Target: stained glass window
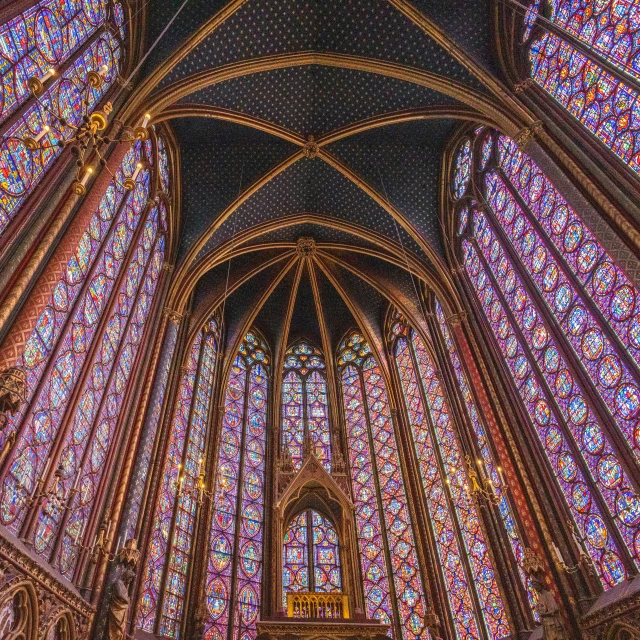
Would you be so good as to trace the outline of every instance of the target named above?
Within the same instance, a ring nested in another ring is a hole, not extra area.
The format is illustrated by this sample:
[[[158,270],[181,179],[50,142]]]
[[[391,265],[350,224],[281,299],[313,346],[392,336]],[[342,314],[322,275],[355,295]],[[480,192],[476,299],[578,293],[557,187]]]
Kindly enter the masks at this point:
[[[507,495],[500,466],[496,462],[483,424],[478,413],[468,381],[446,321],[444,312],[440,303],[436,298],[435,308],[436,316],[467,413],[471,425],[482,457],[483,473],[487,473],[492,485],[492,489],[496,494],[499,500],[498,505],[499,511],[506,530],[508,539],[519,569],[519,575],[526,589],[532,609],[535,613],[538,600],[537,594],[522,568],[524,557],[524,546],[514,512],[513,508]]]
[[[325,364],[321,351],[303,342],[288,349],[285,355],[282,400],[282,411],[283,429],[282,438],[283,448],[288,449],[295,469],[300,469],[302,464],[305,433],[307,433],[314,453],[329,473],[331,469],[331,437],[328,418],[327,388],[324,370]]]
[[[475,202],[468,203],[470,219],[460,245],[466,271],[530,419],[566,499],[576,527],[577,553],[588,552],[606,589],[626,578],[630,566],[639,562],[640,499],[629,476],[620,447],[625,441],[630,452],[640,460],[640,447],[635,426],[640,409],[640,352],[634,343],[639,320],[638,291],[580,217],[536,165],[508,137],[492,134],[498,155],[485,165],[476,186],[488,205],[482,211]]]
[[[380,368],[363,336],[354,332],[341,343],[338,360],[342,389],[359,547],[367,616],[387,624],[396,624],[405,640],[413,640],[424,637],[425,595],[415,545],[414,531],[409,513],[404,483],[398,457],[398,448],[385,384]]]
[[[91,0],[84,3],[48,0],[39,3],[0,28],[0,74],[2,78],[0,89],[0,121],[5,120],[26,100],[25,109],[12,121],[8,120],[4,128],[0,152],[0,234],[4,230],[33,190],[62,151],[56,143],[71,137],[73,129],[52,118],[52,114],[74,126],[80,124],[85,108],[92,109],[103,99],[118,75],[122,53],[119,32],[124,28],[122,7],[117,3],[111,6],[103,0]],[[27,79],[32,76],[41,77],[54,66],[57,70],[38,102],[32,98],[28,103]],[[105,80],[100,87],[81,92],[88,71],[101,71]],[[41,140],[42,148],[31,152],[25,145],[24,138],[38,136],[46,126],[51,127]],[[87,47],[74,54],[109,18],[116,29],[107,30],[92,39]],[[81,102],[87,99],[86,108]]]
[[[159,631],[162,635],[178,638],[182,617],[187,574],[191,560],[191,546],[198,500],[197,489],[204,471],[205,445],[219,339],[217,321],[213,317],[196,335],[190,350],[177,399],[161,481],[160,492],[157,504],[142,583],[141,596],[137,617],[137,626],[149,632]]]
[[[4,121],[20,104],[27,100],[30,94],[26,81],[33,76],[42,78],[51,68],[58,69],[88,40],[109,18],[119,27],[123,21],[123,9],[119,2],[109,17],[110,8],[105,0],[91,0],[84,2],[46,0],[36,4],[0,27],[0,122]]]
[[[640,102],[638,93],[617,70],[640,78],[639,11],[637,4],[629,0],[614,0],[610,2],[555,0],[549,2],[551,11],[548,20],[580,41],[582,46],[576,46],[556,33],[546,30],[546,24],[538,12],[539,4],[538,0],[530,5],[525,17],[525,40],[530,38],[536,23],[540,28],[529,45],[531,78],[636,172],[640,172]],[[614,67],[605,69],[600,62],[600,55]]]
[[[421,337],[398,320],[390,333],[395,338],[394,353],[407,409],[430,517],[440,556],[449,560],[441,564],[455,626],[460,637],[479,636],[479,625],[484,625],[490,638],[501,638],[510,635],[510,630],[485,537],[468,484],[466,468],[453,426],[443,389],[429,353]],[[475,610],[472,588],[482,611]]]
[[[289,524],[285,532],[283,548],[283,583],[284,601],[286,605],[286,594],[294,592],[324,592],[341,591],[342,585],[338,534],[332,521],[326,516],[310,508],[295,516]]]
[[[245,336],[230,372],[225,397],[214,493],[205,589],[205,600],[208,614],[205,624],[206,638],[218,640],[226,639],[230,631],[232,640],[253,640],[256,635],[256,621],[259,615],[263,556],[263,527],[267,399],[270,360],[266,345],[257,332],[251,331]],[[237,586],[232,593],[232,583]]]
[[[60,568],[70,576],[75,565],[74,552],[69,546],[76,537],[81,538],[102,475],[100,462],[109,454],[122,404],[123,385],[133,366],[164,258],[164,233],[166,229],[166,213],[163,204],[145,210],[149,195],[150,171],[141,171],[132,192],[125,192],[121,186],[124,177],[132,175],[136,162],[143,158],[144,148],[138,143],[127,153],[114,181],[110,184],[33,331],[18,362],[27,372],[29,402],[9,420],[8,431],[17,432],[17,439],[10,458],[8,472],[2,482],[0,513],[3,523],[15,533],[20,533],[31,495],[47,465],[47,482],[56,469],[61,474],[59,486],[60,497],[74,493],[74,504],[69,521],[70,529],[60,549]],[[61,515],[52,503],[39,504],[34,549],[50,562],[58,562],[51,555],[59,529]],[[61,442],[55,461],[49,458],[55,442]],[[75,398],[72,392],[76,387],[81,391]]]

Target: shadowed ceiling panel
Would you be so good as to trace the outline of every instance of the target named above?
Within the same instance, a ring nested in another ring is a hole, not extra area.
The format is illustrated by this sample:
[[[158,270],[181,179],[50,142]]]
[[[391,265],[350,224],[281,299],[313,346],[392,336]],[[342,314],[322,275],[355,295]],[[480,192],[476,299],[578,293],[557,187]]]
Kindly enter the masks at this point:
[[[423,313],[418,298],[419,282],[417,278],[413,279],[408,271],[366,255],[358,254],[350,254],[345,251],[332,251],[331,254],[336,256],[341,262],[346,263],[373,280],[383,291],[388,293],[405,305],[407,309],[420,324],[425,328]],[[350,274],[346,278],[350,281],[354,279],[360,280],[358,276]],[[341,270],[345,267],[335,267]],[[383,322],[384,318],[379,321]]]
[[[231,263],[227,260],[206,272],[199,280],[195,288],[195,294],[193,306],[193,315],[196,316],[217,298],[224,296],[225,289],[232,290],[235,284],[245,277],[253,270],[265,264],[270,260],[283,255],[286,251],[282,249],[270,249],[251,252],[232,258]],[[279,263],[280,267],[284,264],[284,260]],[[279,268],[276,264],[275,269]]]
[[[297,293],[287,344],[289,345],[294,342],[301,339],[307,340],[322,350],[322,344],[320,328],[308,271],[305,267]]]
[[[324,266],[338,281],[341,287],[363,318],[363,321],[367,323],[366,329],[372,332],[375,344],[380,350],[383,346],[382,333],[382,324],[380,318],[384,318],[388,304],[388,300],[375,289],[349,272],[328,261],[323,261]]]
[[[335,354],[345,334],[348,330],[357,326],[356,322],[348,308],[339,294],[320,269],[316,267],[315,271],[323,307],[323,311],[327,320],[327,330],[331,344],[331,355],[335,356]]]
[[[384,0],[250,0],[173,69],[164,80],[163,85],[202,70],[256,57],[290,52],[311,51],[326,51],[364,56],[418,67],[480,87],[473,77],[440,46],[425,36],[423,32]],[[174,28],[175,42],[183,39],[183,29],[179,25]]]
[[[262,296],[285,266],[286,261],[262,272],[245,284],[238,290],[228,297],[225,307],[225,317],[228,329],[227,336],[227,349],[231,348],[251,314],[257,307]]]
[[[444,144],[455,126],[455,121],[446,119],[420,121],[391,126],[354,136],[329,145],[328,150],[341,159],[381,193],[387,195],[388,200],[412,222],[420,234],[443,256],[442,239],[438,216],[440,166]]]
[[[254,324],[263,334],[270,346],[275,359],[276,354],[276,350],[282,348],[281,344],[283,339],[284,326],[288,304],[293,284],[295,279],[296,267],[294,267],[284,278],[265,303],[258,313]]]
[[[353,234],[334,229],[320,224],[303,223],[280,229],[264,234],[250,242],[246,243],[247,247],[253,244],[276,242],[296,242],[301,237],[311,237],[318,243],[327,243],[355,245],[375,249],[381,249],[377,244],[366,240]]]
[[[174,120],[174,128],[180,142],[182,167],[182,197],[183,225],[179,257],[182,258],[188,249],[215,217],[237,198],[241,188],[245,189],[271,168],[295,151],[295,146],[264,133],[241,126],[203,118],[191,118]]]
[[[459,45],[469,54],[497,76],[501,76],[500,68],[493,50],[492,11],[492,0],[422,0],[411,0],[412,4],[441,28]],[[529,2],[521,2],[526,6]]]
[[[235,233],[264,221],[303,212],[308,212],[334,216],[357,223],[397,240],[397,236],[393,219],[373,200],[357,186],[319,158],[312,160],[303,158],[274,178],[248,199],[215,233],[201,252],[202,254],[231,238],[235,229]],[[419,250],[414,241],[406,233],[401,232],[406,246],[412,250]]]
[[[306,137],[311,133],[317,137],[343,126],[383,113],[444,103],[453,104],[455,100],[433,90],[395,79],[355,70],[310,65],[270,71],[242,77],[214,85],[183,98],[181,102],[212,105],[248,114],[284,127]]]

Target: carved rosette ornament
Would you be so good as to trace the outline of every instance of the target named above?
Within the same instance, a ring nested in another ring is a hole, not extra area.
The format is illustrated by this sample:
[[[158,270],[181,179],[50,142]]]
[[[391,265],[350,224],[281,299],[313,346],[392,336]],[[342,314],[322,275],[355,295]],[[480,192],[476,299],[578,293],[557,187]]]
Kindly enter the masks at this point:
[[[316,247],[315,240],[309,237],[300,237],[297,242],[297,253],[301,258],[308,257],[313,257],[316,251]]]
[[[309,159],[313,159],[317,157],[319,153],[319,146],[315,140],[314,135],[309,135],[307,143],[303,146],[303,153],[305,157]]]

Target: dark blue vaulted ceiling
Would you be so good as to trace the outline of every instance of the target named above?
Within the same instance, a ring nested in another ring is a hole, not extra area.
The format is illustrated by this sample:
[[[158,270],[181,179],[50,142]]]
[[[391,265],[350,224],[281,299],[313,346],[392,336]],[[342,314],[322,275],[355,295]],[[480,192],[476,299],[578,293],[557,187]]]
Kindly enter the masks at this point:
[[[351,245],[365,251],[377,250],[379,243],[368,234],[378,234],[426,265],[438,263],[444,254],[439,219],[443,153],[449,140],[471,109],[465,95],[491,96],[477,69],[484,70],[500,80],[499,64],[493,49],[492,0],[403,0],[420,18],[412,21],[400,9],[398,0],[245,0],[214,28],[203,29],[234,3],[224,0],[189,0],[142,67],[143,78],[155,71],[148,109],[171,125],[180,150],[181,188],[181,226],[178,261],[206,259],[238,234],[268,223],[272,226],[248,244],[292,244],[301,236],[313,237],[318,243]],[[354,297],[363,297],[361,317],[380,325],[388,299],[352,274],[332,264],[332,272]],[[374,257],[360,264],[405,301],[413,295],[402,269],[386,270],[383,263]],[[149,6],[147,42],[153,42],[167,25],[183,0],[152,0]],[[239,289],[229,300],[227,312],[245,318],[242,300],[255,299],[256,288],[269,280],[269,270]],[[271,177],[225,220],[220,219],[238,196],[297,153],[291,166]],[[211,295],[222,271],[220,266],[202,279],[196,290],[196,305],[203,305]],[[255,317],[265,325],[265,309],[282,309],[287,287],[282,284]],[[418,242],[368,192],[371,187],[418,235]],[[342,317],[330,331],[333,337],[354,321],[343,302],[334,303]],[[319,156],[309,160],[299,152],[311,135],[323,145]],[[244,255],[242,268],[249,270],[267,257],[260,250]],[[301,222],[271,231],[286,217],[313,215],[313,222]],[[226,74],[207,86],[198,79],[212,71]],[[319,286],[337,295],[322,272],[318,271]],[[167,97],[163,107],[154,111],[154,100]],[[433,39],[422,27],[433,24]],[[266,67],[264,58],[280,56]],[[177,56],[171,66],[165,64],[169,56]],[[193,39],[201,30],[204,36],[196,43]]]

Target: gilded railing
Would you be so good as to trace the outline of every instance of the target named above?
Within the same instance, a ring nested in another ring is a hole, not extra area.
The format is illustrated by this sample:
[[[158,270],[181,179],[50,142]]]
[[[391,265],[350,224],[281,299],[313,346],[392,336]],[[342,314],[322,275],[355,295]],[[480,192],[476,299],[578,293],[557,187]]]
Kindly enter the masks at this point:
[[[316,618],[325,619],[350,618],[349,613],[348,598],[345,594],[337,592],[323,593],[294,592],[287,594],[287,615],[291,618]]]

